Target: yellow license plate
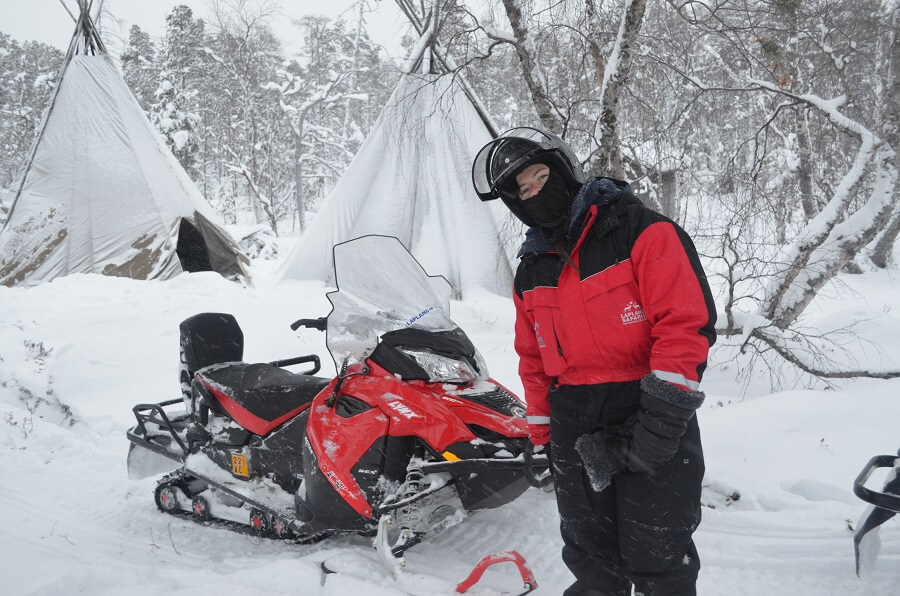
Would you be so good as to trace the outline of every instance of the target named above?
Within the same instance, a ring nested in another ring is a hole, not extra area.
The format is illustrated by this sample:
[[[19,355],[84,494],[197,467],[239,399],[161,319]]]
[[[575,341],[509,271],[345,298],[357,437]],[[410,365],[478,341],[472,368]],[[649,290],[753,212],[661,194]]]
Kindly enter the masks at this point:
[[[231,458],[232,464],[232,470],[234,475],[245,477],[249,477],[249,469],[248,460],[246,456],[238,454],[232,454]]]

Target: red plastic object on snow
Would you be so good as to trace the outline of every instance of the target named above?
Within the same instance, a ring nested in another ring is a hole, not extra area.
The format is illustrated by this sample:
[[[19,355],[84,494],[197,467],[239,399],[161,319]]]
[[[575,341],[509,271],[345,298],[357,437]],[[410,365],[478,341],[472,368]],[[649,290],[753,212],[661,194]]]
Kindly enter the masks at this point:
[[[504,562],[513,562],[520,572],[524,585],[524,591],[519,593],[518,596],[522,596],[529,593],[538,587],[532,571],[524,557],[515,551],[505,551],[483,557],[475,566],[472,571],[466,579],[459,583],[456,589],[456,593],[464,593],[476,583],[480,580],[486,569],[490,566]]]

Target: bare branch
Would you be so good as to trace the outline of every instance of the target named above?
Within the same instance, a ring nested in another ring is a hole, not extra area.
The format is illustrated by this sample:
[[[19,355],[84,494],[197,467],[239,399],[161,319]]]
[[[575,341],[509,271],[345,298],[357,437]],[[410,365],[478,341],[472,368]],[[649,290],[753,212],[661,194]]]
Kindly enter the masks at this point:
[[[868,378],[887,379],[900,378],[900,371],[886,371],[852,370],[832,371],[819,369],[806,363],[790,350],[786,348],[778,338],[767,334],[759,327],[753,331],[752,337],[761,341],[771,348],[783,358],[798,368],[811,375],[824,379],[846,379],[863,377]]]

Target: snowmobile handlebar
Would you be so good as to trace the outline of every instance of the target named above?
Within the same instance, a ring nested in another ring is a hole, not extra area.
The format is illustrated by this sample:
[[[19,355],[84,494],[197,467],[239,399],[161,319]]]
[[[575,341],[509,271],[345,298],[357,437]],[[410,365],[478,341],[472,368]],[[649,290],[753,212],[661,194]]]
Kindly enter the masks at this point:
[[[897,455],[881,455],[871,458],[867,464],[854,481],[853,490],[857,497],[864,501],[881,508],[900,513],[900,495],[876,491],[865,487],[865,483],[873,472],[878,468],[893,467],[897,466],[896,462],[900,456],[900,451]]]
[[[320,331],[325,331],[326,327],[327,317],[321,317],[313,319],[300,319],[291,324],[290,327],[294,332],[300,327],[305,327],[319,330]]]

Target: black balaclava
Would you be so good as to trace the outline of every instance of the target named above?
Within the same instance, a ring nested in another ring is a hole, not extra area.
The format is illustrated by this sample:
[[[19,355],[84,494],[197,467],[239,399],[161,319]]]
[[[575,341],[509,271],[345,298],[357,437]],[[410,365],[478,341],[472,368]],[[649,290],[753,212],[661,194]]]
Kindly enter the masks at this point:
[[[567,221],[572,201],[572,195],[565,180],[551,168],[550,173],[543,187],[531,198],[521,201],[521,207],[526,214],[531,217],[538,226],[551,230],[561,229]]]

